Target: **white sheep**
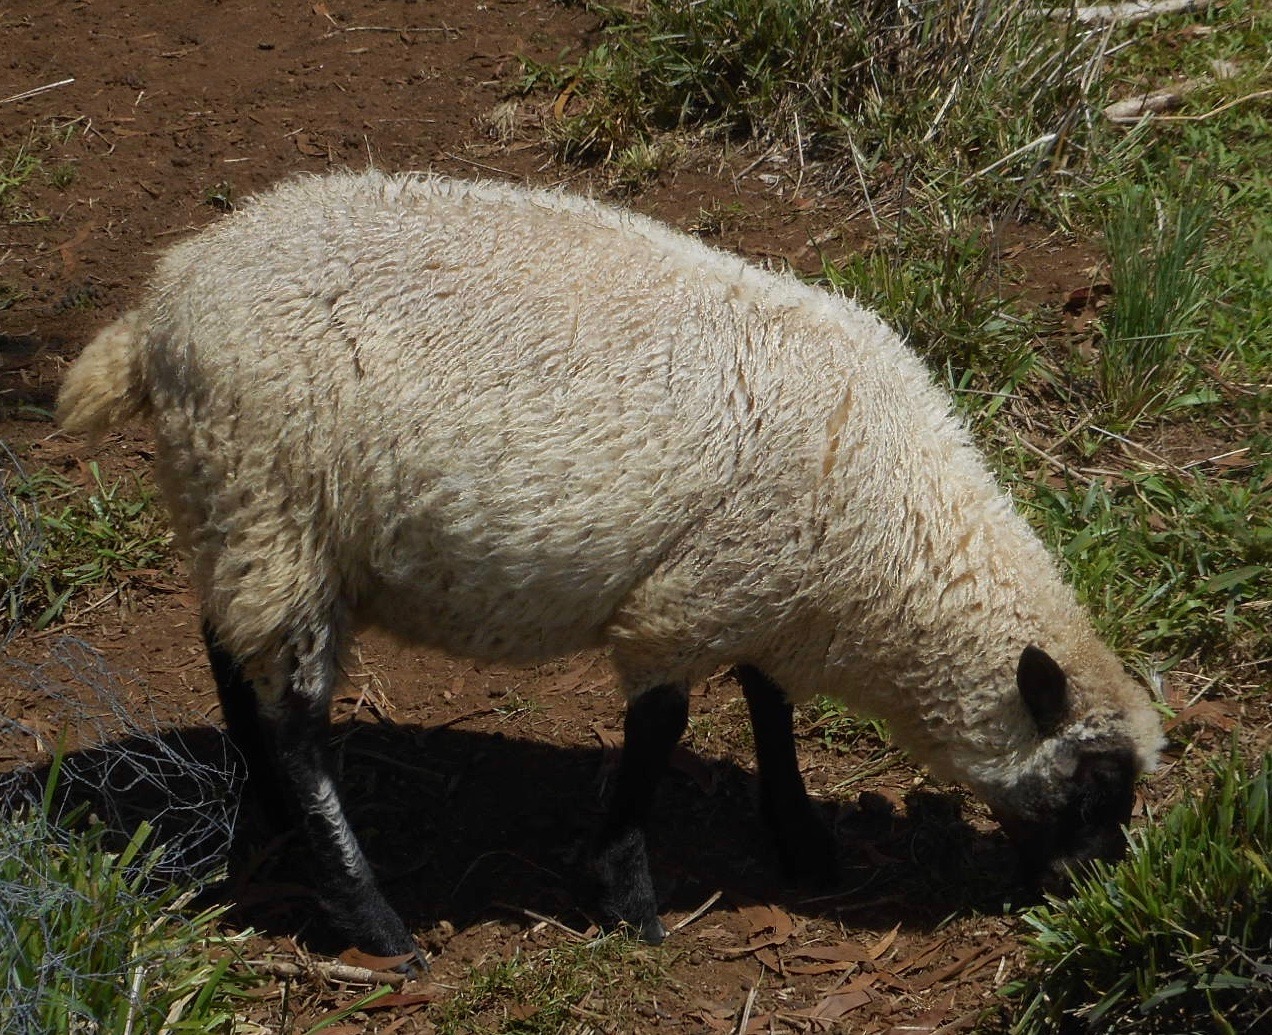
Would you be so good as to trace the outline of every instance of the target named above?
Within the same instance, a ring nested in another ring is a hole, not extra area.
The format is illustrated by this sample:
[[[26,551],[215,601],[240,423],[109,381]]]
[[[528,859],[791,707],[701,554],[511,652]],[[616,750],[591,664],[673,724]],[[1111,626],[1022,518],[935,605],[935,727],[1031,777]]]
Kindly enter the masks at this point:
[[[795,759],[790,705],[823,693],[888,722],[895,741],[940,777],[964,781],[987,802],[1033,863],[1056,866],[1120,852],[1137,774],[1153,768],[1162,735],[1153,705],[1098,638],[1037,537],[1013,510],[920,361],[879,318],[841,297],[756,268],[646,218],[566,194],[436,177],[368,172],[291,180],[166,254],[143,305],[102,331],[68,373],[58,412],[68,431],[97,433],[140,412],[155,423],[157,476],[203,605],[205,635],[229,730],[245,752],[253,782],[303,827],[330,917],[362,949],[387,955],[411,950],[411,935],[381,894],[346,822],[322,746],[341,651],[356,627],[371,622],[410,640],[474,658],[531,661],[604,644],[628,697],[625,747],[611,807],[594,856],[604,914],[662,939],[644,841],[654,789],[686,721],[689,684],[735,664],[756,731],[761,803],[786,868],[800,878],[832,875],[835,845],[806,796]]]

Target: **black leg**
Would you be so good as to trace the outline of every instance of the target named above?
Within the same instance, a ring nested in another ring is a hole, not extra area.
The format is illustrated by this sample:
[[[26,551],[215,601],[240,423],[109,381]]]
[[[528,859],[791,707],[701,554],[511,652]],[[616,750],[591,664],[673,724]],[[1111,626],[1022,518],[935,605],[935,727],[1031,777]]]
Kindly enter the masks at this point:
[[[230,653],[220,646],[211,627],[205,622],[203,626],[203,637],[217,689],[224,722],[231,740],[243,758],[247,771],[247,782],[245,797],[265,811],[265,819],[277,829],[290,827],[293,819],[281,794],[281,787],[258,714],[255,691]]]
[[[648,690],[629,702],[625,720],[625,739],[614,791],[593,863],[601,891],[601,908],[607,922],[628,922],[646,943],[659,944],[667,934],[659,919],[646,846],[646,829],[657,787],[667,768],[671,752],[683,733],[688,721],[688,687],[681,685],[665,685]]]
[[[798,765],[793,729],[793,709],[782,690],[762,673],[751,666],[739,665],[734,674],[742,687],[748,706],[756,748],[761,813],[774,838],[784,875],[799,882],[823,886],[833,884],[837,876],[836,846],[832,835],[819,816],[808,796]]]
[[[345,816],[336,787],[329,752],[329,701],[336,668],[330,650],[300,641],[276,676],[279,686],[257,686],[246,678],[243,666],[220,646],[213,632],[205,627],[205,638],[229,733],[248,763],[248,790],[265,806],[269,819],[301,830],[311,875],[330,923],[361,950],[385,957],[417,952],[415,944],[401,919],[385,900]]]

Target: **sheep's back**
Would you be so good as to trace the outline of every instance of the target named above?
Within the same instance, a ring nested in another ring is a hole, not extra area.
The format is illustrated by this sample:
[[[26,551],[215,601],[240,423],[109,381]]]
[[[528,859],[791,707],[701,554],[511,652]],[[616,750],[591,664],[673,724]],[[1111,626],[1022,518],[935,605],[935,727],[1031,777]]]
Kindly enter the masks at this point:
[[[948,421],[922,367],[873,316],[787,278],[769,275],[646,220],[571,197],[483,184],[365,174],[294,181],[167,256],[151,303],[150,378],[159,416],[160,473],[207,604],[249,646],[289,620],[338,605],[411,638],[472,655],[529,659],[600,641],[615,616],[650,642],[656,625],[678,652],[694,641],[719,641],[742,593],[778,610],[798,594],[821,519],[813,512],[850,460],[833,455],[828,428],[847,393],[852,405],[850,439],[871,441],[870,470],[856,470],[855,505],[870,510],[868,473],[897,483],[897,459],[922,420],[896,420],[926,406]]]

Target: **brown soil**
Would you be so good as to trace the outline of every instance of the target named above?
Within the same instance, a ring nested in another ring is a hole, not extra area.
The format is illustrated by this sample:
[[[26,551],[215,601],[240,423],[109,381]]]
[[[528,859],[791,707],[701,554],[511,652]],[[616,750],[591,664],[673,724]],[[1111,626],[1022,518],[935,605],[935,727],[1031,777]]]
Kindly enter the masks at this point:
[[[534,127],[553,101],[521,102],[512,133],[495,131],[523,55],[544,59],[585,46],[595,22],[582,8],[537,0],[312,3],[15,2],[0,11],[0,98],[72,78],[29,99],[0,102],[0,152],[29,143],[48,171],[63,167],[69,186],[35,175],[0,225],[0,300],[18,298],[0,311],[0,436],[29,466],[49,465],[74,476],[93,458],[112,476],[150,464],[145,431],[121,433],[94,453],[56,433],[47,416],[63,369],[90,333],[136,300],[157,252],[240,198],[297,171],[366,164],[614,190],[598,173],[555,165]],[[721,891],[715,905],[653,953],[665,976],[640,990],[600,987],[577,1004],[579,1030],[736,1031],[749,999],[750,1030],[962,1031],[986,1008],[1022,960],[1018,925],[1003,907],[1021,901],[1008,848],[985,814],[955,789],[929,787],[921,774],[868,738],[829,746],[812,716],[800,731],[808,781],[837,827],[845,858],[843,888],[818,898],[780,887],[751,803],[749,736],[736,687],[721,676],[694,695],[695,725],[660,801],[655,866],[672,924]],[[429,1032],[430,1005],[464,983],[470,967],[568,941],[591,925],[578,855],[596,821],[622,718],[604,659],[587,655],[532,669],[482,667],[369,637],[337,712],[351,809],[393,901],[416,930],[440,943],[431,974],[403,990],[422,994],[347,1030]],[[629,204],[690,230],[710,222],[716,242],[758,259],[814,268],[819,248],[839,247],[848,206],[832,198],[808,198],[788,173],[775,180],[755,153],[680,164],[631,194]],[[115,595],[61,627],[104,652],[128,692],[164,718],[216,722],[215,694],[202,655],[195,602],[178,571],[138,574]],[[264,932],[255,949],[295,959],[298,939],[324,949],[304,897],[285,893],[278,870],[264,876],[240,916]],[[1091,282],[1091,251],[1018,232],[1012,253],[1030,297],[1057,300]],[[4,715],[50,734],[53,711],[15,667],[0,665]],[[311,978],[292,990],[292,1010],[311,1020],[356,994]],[[25,632],[6,647],[9,659],[38,665],[47,658],[54,635]],[[280,990],[275,984],[249,1010],[269,1030],[277,1030]],[[1221,739],[1226,718],[1199,714],[1189,732]],[[3,764],[39,757],[34,739],[4,746]],[[493,1002],[485,1022],[518,1016],[516,1002]]]

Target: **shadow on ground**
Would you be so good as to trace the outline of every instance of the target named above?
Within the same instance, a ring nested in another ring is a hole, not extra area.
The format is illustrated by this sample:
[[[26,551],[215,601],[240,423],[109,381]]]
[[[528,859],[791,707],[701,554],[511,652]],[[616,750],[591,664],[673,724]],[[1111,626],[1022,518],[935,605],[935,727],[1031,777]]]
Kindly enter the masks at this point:
[[[391,901],[414,931],[424,931],[445,920],[459,931],[492,920],[526,920],[537,913],[581,932],[593,923],[591,890],[584,863],[588,841],[599,824],[613,753],[507,737],[503,734],[403,724],[346,723],[335,728],[347,809]],[[752,776],[732,760],[699,761],[675,768],[662,787],[652,833],[653,870],[665,913],[687,913],[721,889],[725,905],[769,901],[799,915],[837,918],[854,927],[869,923],[927,931],[954,915],[1001,912],[1007,899],[1021,904],[1012,854],[1001,834],[980,832],[963,818],[961,793],[915,792],[898,808],[869,791],[854,800],[822,804],[840,843],[842,885],[821,894],[783,887],[753,804]],[[219,730],[205,727],[176,729],[66,754],[61,763],[59,803],[64,810],[85,802],[88,810],[127,836],[143,819],[156,827],[155,841],[182,846],[188,858],[175,860],[172,873],[198,873],[226,857],[239,784],[236,755]],[[231,919],[272,935],[296,935],[319,951],[340,951],[320,925],[312,896],[303,883],[304,857],[294,839],[264,836],[252,808],[242,810],[247,835],[239,841],[267,847],[234,852],[233,878],[221,886],[237,904]],[[0,781],[11,802],[44,786],[48,766],[12,772]]]

